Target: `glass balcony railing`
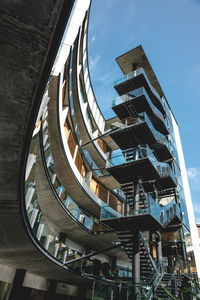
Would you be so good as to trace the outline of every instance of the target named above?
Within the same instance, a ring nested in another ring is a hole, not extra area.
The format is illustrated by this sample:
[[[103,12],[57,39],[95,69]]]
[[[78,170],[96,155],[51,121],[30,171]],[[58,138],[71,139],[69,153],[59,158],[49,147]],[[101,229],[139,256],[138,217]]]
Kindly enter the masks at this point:
[[[114,205],[110,206],[112,205],[107,206],[109,205],[103,205],[101,209],[101,215],[100,219],[110,219],[119,218],[123,216],[123,215],[117,212],[118,209],[122,210],[123,208],[122,204],[118,204]]]
[[[118,266],[113,269],[111,265],[108,263],[106,263],[107,268],[103,267],[105,266],[105,262],[101,262],[100,264],[101,270],[101,275],[99,275],[99,278],[104,277],[111,279],[113,278],[118,279],[122,278],[126,278],[127,280],[132,279],[132,270],[127,267]],[[75,260],[71,262],[66,260],[66,264],[72,268],[73,269],[79,272],[89,276],[90,275],[92,276],[94,272],[95,268],[95,264],[97,259],[95,257],[87,258],[73,258],[72,256],[71,260]]]
[[[111,176],[109,172],[104,168],[99,168],[95,163],[87,150],[83,150],[84,155],[87,161],[90,166],[91,170],[94,171],[95,174],[99,177]],[[120,189],[115,189],[110,191],[115,195],[117,196],[115,197],[119,197],[123,199],[125,198],[125,196],[122,190]]]
[[[107,160],[106,164],[106,168],[110,168],[115,166],[122,165],[133,162],[137,160],[142,159],[147,157],[147,153],[146,148],[138,147],[136,148],[131,148],[124,151],[119,150],[113,151],[113,154],[111,159]]]
[[[152,102],[146,91],[144,87],[141,87],[137,89],[121,96],[119,97],[118,97],[112,101],[112,107],[114,107],[118,105],[126,102],[133,99],[141,96],[145,96],[146,99],[154,114],[161,120],[162,120],[166,128],[167,128],[167,125],[165,120],[162,114],[155,106]]]
[[[142,74],[145,78],[151,91],[154,95],[159,101],[161,106],[162,106],[163,111],[165,111],[162,103],[162,99],[159,94],[153,87],[150,82],[143,68],[139,68],[139,69],[133,71],[129,73],[122,78],[118,80],[114,81],[114,84],[115,86],[120,84],[134,77],[136,77]]]
[[[120,218],[124,217],[137,216],[151,215],[158,222],[163,225],[167,224],[172,218],[176,216],[181,220],[181,214],[180,207],[175,203],[177,202],[173,201],[168,204],[164,206],[159,205],[151,196],[151,195],[146,193],[141,200],[141,198],[137,199],[139,200],[133,199],[132,205],[130,207],[130,202],[123,205],[123,214],[119,214],[116,210],[116,205],[114,205],[111,209],[111,206],[106,206],[106,205],[101,208],[101,215],[100,219],[102,220]]]
[[[130,127],[133,126],[146,122],[146,123],[151,131],[156,141],[161,144],[166,146],[171,154],[172,158],[173,157],[172,150],[172,148],[169,143],[166,137],[161,133],[155,129],[151,121],[147,115],[146,113],[140,113],[137,118],[133,118],[131,117],[123,120],[124,123],[119,122],[115,122],[110,125],[110,130],[114,131],[120,131]],[[146,143],[145,141],[142,143]]]
[[[123,95],[119,97],[118,97],[112,101],[112,107],[114,107],[118,105],[133,99],[134,98],[136,98],[144,95],[146,97],[147,95],[148,99],[147,98],[148,102],[152,104],[152,103],[149,97],[146,92],[145,88],[143,87],[139,88],[134,90],[135,91],[128,92],[128,93]]]
[[[88,163],[92,171],[94,171],[95,174],[99,177],[110,176],[110,173],[104,168],[99,168],[95,163],[90,154],[87,150],[83,150],[84,156]]]
[[[43,140],[44,154],[46,161],[47,170],[53,187],[57,195],[65,207],[68,213],[72,215],[77,221],[77,222],[82,224],[86,228],[94,232],[102,231],[107,229],[102,227],[94,216],[87,213],[77,205],[75,200],[71,198],[67,191],[65,187],[61,182],[56,172],[56,167],[54,163],[51,146],[49,142],[48,133],[48,122],[46,118],[43,122]],[[106,169],[93,169],[97,167],[87,150],[83,150],[84,154],[90,165],[92,170],[96,173],[96,175],[101,177],[111,175]],[[112,197],[116,197],[115,201],[117,201],[120,195],[115,192],[111,192]],[[104,199],[102,194],[97,195],[103,204]],[[108,193],[108,189],[106,192]]]
[[[145,115],[147,114],[143,113],[141,113],[136,116],[138,117],[130,117],[122,120],[124,121],[122,122],[117,122],[111,123],[110,128],[111,132],[112,131],[122,130],[130,127],[131,126],[137,125],[142,123],[145,122]]]
[[[49,142],[48,135],[48,124],[47,119],[43,121],[43,140],[44,154],[45,156],[47,169],[53,186],[57,195],[65,207],[68,212],[69,213],[74,217],[75,217],[77,221],[87,228],[87,229],[92,230],[94,225],[93,216],[88,216],[73,200],[67,192],[65,188],[62,184],[57,175],[55,166],[53,158],[51,146]],[[95,224],[98,225],[98,223]]]
[[[169,164],[161,162],[158,161],[155,156],[151,150],[148,146],[138,146],[140,147],[130,148],[128,149],[123,151],[118,149],[114,155],[115,151],[113,151],[113,154],[112,159],[106,161],[106,168],[108,168],[133,162],[141,159],[148,158],[161,176],[167,176],[173,174],[175,178],[175,176],[172,170],[169,165]]]
[[[175,215],[181,220],[182,218],[180,207],[177,205],[175,201],[173,201],[168,204],[161,207],[161,223],[167,223],[170,219],[171,218]]]
[[[173,171],[168,163],[158,161],[154,154],[147,145],[131,148],[124,150],[119,149],[113,152],[112,158],[106,162],[106,168],[118,180],[123,183],[124,183],[125,176],[129,180],[135,177],[139,177],[142,181],[147,182],[152,180],[156,180],[159,185],[163,189],[165,189],[177,186],[177,179]],[[128,170],[132,169],[131,174],[130,172],[126,173],[126,168]]]
[[[47,223],[39,205],[39,203],[36,189],[35,182],[26,182],[26,199],[29,200],[27,204],[27,213],[30,224],[32,228],[33,232],[37,238],[38,241],[48,253],[57,259],[62,263],[65,263],[68,258],[69,260],[72,255],[77,256],[77,252],[70,248],[68,244],[64,242],[60,242],[59,237],[52,231]],[[30,188],[33,192],[30,198]]]
[[[137,201],[134,200],[134,208],[130,209],[129,208],[128,204],[127,203],[125,208],[123,208],[124,212],[123,216],[131,216],[148,215],[150,214],[156,219],[160,222],[160,218],[161,208],[159,204],[155,202],[155,201],[150,195],[146,194],[144,199],[142,201],[141,199]],[[113,207],[109,206],[103,206],[101,210],[101,219],[107,219],[118,218],[122,217],[122,214],[117,213],[115,209],[116,209],[115,204]],[[120,205],[122,204],[117,204]]]

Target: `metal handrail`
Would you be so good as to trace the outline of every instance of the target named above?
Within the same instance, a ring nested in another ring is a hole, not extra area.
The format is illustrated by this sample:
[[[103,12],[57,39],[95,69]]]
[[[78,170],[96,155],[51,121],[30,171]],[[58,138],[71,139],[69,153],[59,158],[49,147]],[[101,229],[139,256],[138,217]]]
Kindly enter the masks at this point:
[[[145,249],[147,252],[149,258],[153,267],[154,267],[155,271],[159,270],[158,269],[151,255],[150,254],[146,244],[146,241],[143,236],[141,232],[139,232],[140,237],[145,248]]]

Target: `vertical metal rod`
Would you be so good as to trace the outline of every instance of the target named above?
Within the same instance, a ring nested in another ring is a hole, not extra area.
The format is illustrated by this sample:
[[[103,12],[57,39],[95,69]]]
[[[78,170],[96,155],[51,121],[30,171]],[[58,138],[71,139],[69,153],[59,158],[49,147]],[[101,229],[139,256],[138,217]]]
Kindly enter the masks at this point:
[[[15,275],[11,288],[10,293],[8,297],[8,300],[12,300],[21,299],[23,296],[22,290],[23,288],[23,282],[25,277],[26,271],[26,270],[21,269],[17,269]]]
[[[156,241],[157,245],[156,247],[157,261],[158,263],[162,258],[162,248],[161,235],[159,231],[157,231],[156,234]]]
[[[133,279],[132,277],[133,283],[133,299],[136,300],[140,300],[140,240],[139,231],[136,231],[134,234],[133,247],[133,256],[132,269]]]
[[[94,296],[95,288],[95,279],[93,282],[92,296],[92,300],[94,300]]]
[[[151,231],[149,231],[149,239],[150,249],[150,253],[153,258],[153,249],[152,238],[153,232]]]
[[[139,212],[139,182],[137,178],[134,182],[134,210],[135,212],[133,213],[138,214]]]

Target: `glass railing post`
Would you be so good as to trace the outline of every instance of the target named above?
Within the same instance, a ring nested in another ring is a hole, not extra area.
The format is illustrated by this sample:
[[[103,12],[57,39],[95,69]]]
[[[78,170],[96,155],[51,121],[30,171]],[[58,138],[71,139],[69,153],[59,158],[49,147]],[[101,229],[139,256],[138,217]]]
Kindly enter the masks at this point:
[[[147,203],[148,201],[149,210],[149,214],[151,214],[151,208],[150,197],[148,195],[148,199]]]
[[[162,225],[164,222],[164,211],[161,211],[160,217],[160,221]]]
[[[124,217],[125,213],[125,203],[123,203],[122,206],[122,214]]]

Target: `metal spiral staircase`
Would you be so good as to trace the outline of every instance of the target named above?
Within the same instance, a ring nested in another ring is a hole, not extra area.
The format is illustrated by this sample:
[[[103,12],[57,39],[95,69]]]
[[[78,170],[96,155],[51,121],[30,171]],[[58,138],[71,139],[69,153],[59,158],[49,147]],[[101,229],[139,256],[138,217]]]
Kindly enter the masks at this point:
[[[132,264],[132,271],[134,291],[131,299],[143,299],[141,291],[146,289],[148,295],[148,299],[152,299],[153,294],[165,299],[162,284],[167,285],[170,290],[175,293],[174,287],[175,277],[172,278],[172,274],[168,274],[164,266],[162,255],[162,251],[161,232],[177,230],[182,225],[180,208],[175,199],[166,205],[160,204],[159,194],[173,190],[174,192],[177,185],[177,180],[172,167],[173,161],[173,152],[168,142],[168,136],[169,132],[165,120],[166,114],[162,106],[149,91],[148,95],[142,82],[138,83],[137,89],[131,84],[131,80],[126,81],[114,87],[119,93],[124,95],[114,103],[113,109],[118,117],[121,121],[112,125],[110,136],[119,147],[117,155],[113,154],[111,161],[107,162],[106,169],[120,184],[125,197],[123,215],[116,214],[107,207],[102,207],[101,221],[115,231],[126,253]],[[144,230],[153,233],[157,236],[156,245],[156,259],[150,249],[150,243],[147,243],[143,235]],[[179,290],[176,287],[176,295]],[[181,286],[181,279],[178,284]]]

